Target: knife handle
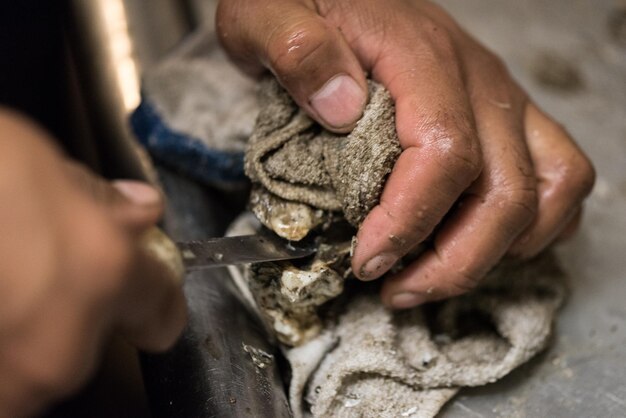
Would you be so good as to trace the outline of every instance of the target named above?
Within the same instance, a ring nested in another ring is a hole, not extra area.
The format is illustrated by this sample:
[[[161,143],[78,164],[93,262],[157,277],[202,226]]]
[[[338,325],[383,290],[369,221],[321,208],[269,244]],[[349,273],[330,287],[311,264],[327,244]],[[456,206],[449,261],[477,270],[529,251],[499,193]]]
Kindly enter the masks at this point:
[[[152,227],[144,233],[141,238],[140,245],[144,251],[156,259],[162,262],[165,267],[169,269],[176,279],[179,284],[182,284],[185,272],[185,269],[182,257],[175,243],[158,227]]]

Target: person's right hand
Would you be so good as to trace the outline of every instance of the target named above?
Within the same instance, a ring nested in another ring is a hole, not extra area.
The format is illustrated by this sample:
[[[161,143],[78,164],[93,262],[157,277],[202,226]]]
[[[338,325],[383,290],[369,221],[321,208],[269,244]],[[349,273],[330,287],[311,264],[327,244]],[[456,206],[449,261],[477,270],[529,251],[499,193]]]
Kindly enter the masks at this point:
[[[97,364],[101,349],[111,334],[118,333],[142,350],[164,350],[174,343],[186,321],[186,309],[180,283],[171,271],[144,251],[140,243],[142,234],[160,218],[163,206],[159,193],[152,187],[139,182],[121,181],[110,184],[65,157],[53,146],[45,133],[20,116],[0,109],[0,417],[30,416],[42,411],[49,403],[74,391],[86,380]]]
[[[383,304],[398,310],[462,294],[476,287],[490,270],[507,255],[530,259],[577,228],[584,200],[592,188],[595,176],[593,165],[564,128],[542,111],[513,79],[502,61],[464,30],[440,6],[428,0],[220,0],[216,21],[219,38],[228,55],[246,72],[255,76],[270,71],[309,116],[333,132],[349,132],[362,114],[367,98],[366,74],[387,88],[395,104],[396,129],[402,152],[387,179],[379,203],[369,213],[359,228],[351,266],[356,277],[370,281],[384,276],[397,261],[428,240],[427,249],[403,270],[385,277],[381,292]]]

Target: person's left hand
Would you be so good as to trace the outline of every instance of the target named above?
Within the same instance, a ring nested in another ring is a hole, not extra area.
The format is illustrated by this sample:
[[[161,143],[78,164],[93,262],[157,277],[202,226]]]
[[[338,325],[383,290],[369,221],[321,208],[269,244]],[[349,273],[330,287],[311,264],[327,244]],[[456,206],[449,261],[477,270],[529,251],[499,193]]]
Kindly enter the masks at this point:
[[[119,180],[111,183],[63,154],[44,130],[22,115],[0,108],[0,418],[27,417],[42,413],[49,405],[75,392],[94,372],[104,348],[113,335],[120,336],[141,350],[164,351],[173,345],[185,327],[187,312],[180,274],[154,251],[153,229],[164,209],[163,199],[155,188],[142,182]]]
[[[352,265],[355,275],[364,280],[376,279],[388,271],[391,266],[431,235],[434,245],[404,270],[386,280],[382,292],[383,301],[393,308],[406,308],[428,301],[458,295],[474,287],[506,253],[530,258],[576,228],[583,203],[594,182],[594,168],[566,131],[538,108],[510,76],[502,62],[457,25],[440,7],[426,0],[222,0],[218,7],[217,26],[222,44],[233,59],[248,73],[259,75],[268,68],[304,110],[325,127],[336,132],[349,132],[361,115],[367,99],[366,73],[389,89],[396,105],[396,127],[403,151],[387,181],[379,205],[372,209],[360,228]]]

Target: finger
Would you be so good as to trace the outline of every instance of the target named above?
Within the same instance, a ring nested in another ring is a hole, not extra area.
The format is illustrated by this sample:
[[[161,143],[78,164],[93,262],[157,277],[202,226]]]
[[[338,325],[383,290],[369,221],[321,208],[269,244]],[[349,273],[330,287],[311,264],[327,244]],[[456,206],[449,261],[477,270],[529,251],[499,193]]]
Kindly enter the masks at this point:
[[[99,309],[81,317],[92,319],[95,330],[102,329],[95,321],[106,321],[107,329],[120,333],[139,348],[153,351],[165,349],[174,342],[184,325],[186,318],[186,310],[181,283],[181,271],[166,260],[177,258],[178,253],[175,245],[167,245],[156,248],[154,239],[144,243],[145,235],[131,236],[112,222],[108,215],[88,201],[83,201],[81,210],[70,221],[79,226],[72,238],[64,242],[63,250],[71,256],[64,264],[64,272],[68,277],[81,279],[72,282],[75,289],[76,299],[84,304],[86,309]],[[167,252],[175,253],[168,257]]]
[[[446,298],[464,293],[475,286],[482,278],[504,255],[513,241],[529,224],[535,216],[537,205],[536,181],[531,161],[524,140],[522,118],[525,104],[524,96],[514,89],[508,90],[509,83],[497,78],[507,76],[496,72],[488,79],[494,86],[474,85],[472,97],[484,158],[484,169],[480,179],[469,191],[470,195],[466,196],[435,236],[433,247],[407,268],[384,283],[382,293],[384,303],[394,308],[407,308],[428,301]],[[485,92],[496,96],[489,98],[509,104],[505,108],[489,104]]]
[[[82,248],[78,249],[89,253],[86,258],[91,257],[91,265],[100,265],[95,274],[105,279],[83,291],[86,299],[91,293],[97,300],[110,301],[112,297],[117,306],[115,322],[120,331],[128,340],[139,348],[152,351],[159,351],[168,348],[178,337],[186,321],[186,306],[181,287],[180,272],[172,270],[164,261],[166,257],[154,257],[161,253],[153,247],[144,245],[139,235],[130,241],[124,233],[111,229],[107,220],[102,220],[100,229],[91,232],[93,236],[98,236],[100,240],[90,241],[79,239],[68,244],[84,247],[89,243],[88,249]],[[160,194],[150,185],[135,181],[117,181],[112,184],[94,175],[81,165],[70,163],[67,167],[70,175],[91,200],[106,208],[103,217],[110,216],[132,232],[144,234],[145,229],[153,225],[161,214],[162,204]],[[75,222],[86,223],[77,218]],[[174,247],[168,251],[177,251]]]
[[[510,250],[511,254],[525,258],[533,257],[553,242],[572,220],[579,210],[584,199],[591,191],[595,177],[594,167],[565,130],[541,111],[533,103],[528,104],[525,120],[527,141],[539,183],[538,187],[539,199],[538,216],[523,234],[516,241]]]
[[[147,183],[138,181],[128,180],[116,180],[111,183],[104,186],[111,191],[111,194],[115,194],[111,188],[118,192],[122,195],[126,202],[120,205],[118,220],[130,227],[141,230],[153,225],[161,218],[164,207],[164,203],[160,192],[154,187]]]
[[[65,165],[66,171],[78,187],[89,199],[106,208],[109,215],[125,228],[135,232],[140,232],[157,222],[163,213],[163,203],[161,195],[155,188],[143,182],[128,180],[118,180],[111,183],[95,174],[84,166],[68,160]]]
[[[187,320],[186,302],[183,294],[180,278],[174,271],[164,264],[162,258],[156,259],[152,253],[139,248],[135,264],[130,276],[132,281],[124,295],[119,318],[119,327],[122,334],[130,343],[141,349],[149,351],[163,351],[172,346],[182,332]]]
[[[219,6],[217,18],[220,40],[231,57],[249,72],[258,73],[262,66],[268,68],[288,91],[300,107],[316,120],[328,129],[339,132],[349,132],[360,117],[367,99],[367,89],[364,73],[357,59],[337,27],[329,25],[316,11],[313,2],[296,0],[265,0],[243,3],[239,1],[222,1]]]
[[[575,214],[569,222],[565,226],[556,238],[554,243],[559,243],[568,240],[574,236],[578,229],[582,220],[583,211],[580,207]]]
[[[371,280],[381,276],[400,258],[429,235],[465,189],[478,177],[482,168],[481,152],[475,128],[474,117],[454,51],[449,40],[436,40],[437,44],[424,49],[415,43],[398,36],[376,63],[374,67],[374,74],[389,90],[394,99],[396,108],[396,127],[403,151],[385,185],[379,204],[371,210],[361,226],[352,263],[353,270],[359,278]],[[415,51],[408,57],[406,51]]]

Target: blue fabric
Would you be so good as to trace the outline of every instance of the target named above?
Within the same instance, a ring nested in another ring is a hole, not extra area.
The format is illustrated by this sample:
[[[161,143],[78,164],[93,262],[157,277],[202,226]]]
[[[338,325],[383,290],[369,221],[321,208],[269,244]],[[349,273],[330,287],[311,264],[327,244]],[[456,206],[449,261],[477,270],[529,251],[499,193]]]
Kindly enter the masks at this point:
[[[233,152],[207,148],[199,139],[171,130],[148,99],[144,96],[140,105],[133,113],[130,118],[132,128],[137,138],[155,160],[176,169],[186,175],[197,180],[211,185],[229,183],[240,184],[246,180],[243,167],[244,156],[242,152]]]

